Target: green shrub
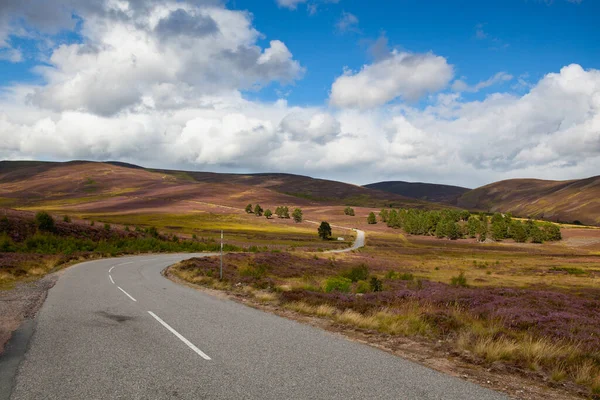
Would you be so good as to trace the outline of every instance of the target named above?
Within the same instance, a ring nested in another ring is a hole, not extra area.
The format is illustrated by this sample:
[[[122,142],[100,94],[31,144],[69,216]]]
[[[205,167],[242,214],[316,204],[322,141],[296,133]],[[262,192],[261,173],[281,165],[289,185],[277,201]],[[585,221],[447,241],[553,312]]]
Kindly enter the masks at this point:
[[[398,278],[398,274],[397,272],[392,270],[393,271],[388,271],[385,276],[386,280],[387,279],[393,280]]]
[[[14,243],[10,237],[5,233],[0,236],[0,252],[12,252],[16,251],[16,248]]]
[[[451,278],[451,285],[457,287],[468,287],[466,275],[465,277],[464,272],[459,272],[461,273],[457,276]]]
[[[63,218],[63,222],[68,223],[72,222],[71,221],[71,220],[70,216],[66,215],[64,215]]]
[[[109,231],[111,230],[111,225],[109,223],[105,223],[104,226],[104,230],[108,232]]]
[[[158,238],[159,237],[159,233],[156,227],[152,226],[148,228],[146,228],[145,233],[149,235],[154,238]]]
[[[381,280],[374,276],[372,278],[371,276],[370,283],[369,281],[371,291],[375,292],[379,292],[383,291],[383,284]]]
[[[353,282],[359,282],[357,281],[367,280],[369,276],[369,270],[367,264],[361,264],[354,267],[342,273],[341,276],[345,278],[349,279]]]
[[[263,278],[267,274],[269,267],[264,264],[260,264],[256,265],[250,265],[238,268],[238,273],[242,276],[247,277],[251,277],[255,279],[259,279]]]
[[[355,288],[355,292],[358,293],[367,293],[371,291],[371,288],[370,283],[364,280],[360,280],[362,281],[358,281]]]
[[[414,275],[411,273],[402,273],[399,277],[400,280],[409,281],[413,281],[414,279]]]
[[[331,292],[336,291],[345,293],[349,292],[351,288],[352,282],[351,280],[343,277],[330,277],[325,281],[324,286],[324,291],[328,293]]]
[[[44,211],[39,211],[35,216],[35,222],[38,229],[42,231],[51,232],[55,230],[55,223],[53,218],[48,213]]]

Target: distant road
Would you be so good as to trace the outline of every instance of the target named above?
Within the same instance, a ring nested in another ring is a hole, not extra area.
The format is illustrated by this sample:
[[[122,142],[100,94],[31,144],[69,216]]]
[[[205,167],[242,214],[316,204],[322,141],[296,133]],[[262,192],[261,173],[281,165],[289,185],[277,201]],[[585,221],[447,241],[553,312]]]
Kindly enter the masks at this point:
[[[341,253],[350,252],[365,246],[365,232],[361,230],[354,228],[344,227],[332,224],[329,226],[333,227],[348,230],[352,230],[356,232],[357,236],[352,246],[348,248],[336,250],[332,250],[324,251],[324,253]],[[305,220],[305,222],[313,224],[320,225],[319,222],[309,220]]]
[[[159,274],[166,266],[198,254],[178,254],[106,259],[83,263],[65,270],[40,311],[36,321],[37,325],[24,360],[19,367],[11,398],[15,400],[28,399],[378,399],[506,399],[503,395],[440,373],[368,346],[352,342],[338,335],[267,313],[172,282]],[[0,395],[7,395],[11,388],[1,387]]]

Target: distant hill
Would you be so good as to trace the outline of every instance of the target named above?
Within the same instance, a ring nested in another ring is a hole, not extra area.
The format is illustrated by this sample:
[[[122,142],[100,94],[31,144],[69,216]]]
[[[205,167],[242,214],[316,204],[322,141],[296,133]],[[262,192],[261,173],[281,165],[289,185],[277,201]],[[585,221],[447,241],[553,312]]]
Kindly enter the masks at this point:
[[[497,182],[467,192],[458,199],[456,204],[460,207],[485,211],[493,211],[510,212],[517,216],[525,217],[532,216],[552,221],[572,222],[577,221],[591,225],[600,225],[600,176],[585,179],[564,181],[555,181],[531,179],[514,179]]]
[[[438,208],[438,205],[393,194],[344,183],[288,174],[228,174],[148,169],[136,165],[119,162],[104,162],[73,161],[64,163],[28,161],[0,161],[0,206],[6,207],[62,209],[85,212],[135,212],[139,210],[151,210],[163,212],[178,210],[184,213],[193,208],[194,204],[207,203],[242,208],[248,203],[283,204],[298,206],[314,206],[322,204],[382,207],[391,205],[397,207]]]
[[[385,181],[371,184],[364,185],[365,188],[373,189],[383,191],[408,197],[423,200],[439,203],[455,204],[458,198],[471,189],[462,187],[447,185],[415,182],[393,181]]]
[[[341,205],[380,207],[388,206],[399,207],[432,208],[440,208],[437,205],[400,195],[341,182],[314,178],[306,176],[280,173],[232,174],[221,173],[159,170],[163,173],[170,173],[179,176],[184,173],[199,182],[210,183],[226,183],[258,187],[267,189],[298,198],[320,203],[327,203]]]

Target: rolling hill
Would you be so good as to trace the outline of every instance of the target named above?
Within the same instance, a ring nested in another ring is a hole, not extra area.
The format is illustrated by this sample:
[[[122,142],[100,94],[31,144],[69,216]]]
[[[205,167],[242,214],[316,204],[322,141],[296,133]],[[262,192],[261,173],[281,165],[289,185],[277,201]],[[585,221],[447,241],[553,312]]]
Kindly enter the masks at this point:
[[[0,206],[7,207],[34,208],[41,206],[50,209],[61,209],[82,212],[126,212],[146,211],[159,212],[164,211],[184,213],[194,209],[194,204],[207,203],[239,208],[251,203],[287,204],[303,207],[325,204],[332,205],[360,205],[376,207],[383,206],[433,208],[440,206],[397,195],[339,182],[329,181],[296,175],[282,174],[255,174],[249,175],[146,169],[135,165],[118,162],[98,162],[74,161],[62,163],[27,161],[0,161]]]
[[[576,221],[591,225],[600,225],[600,176],[585,179],[564,181],[555,181],[531,179],[514,179],[497,182],[466,192],[458,199],[456,204],[462,208],[490,211],[510,212],[517,216],[525,217],[530,216],[553,221],[571,222]]]
[[[457,199],[471,189],[462,187],[447,185],[416,182],[392,181],[385,181],[371,184],[364,185],[365,188],[373,189],[383,191],[408,197],[423,200],[440,203],[452,204],[456,204]]]

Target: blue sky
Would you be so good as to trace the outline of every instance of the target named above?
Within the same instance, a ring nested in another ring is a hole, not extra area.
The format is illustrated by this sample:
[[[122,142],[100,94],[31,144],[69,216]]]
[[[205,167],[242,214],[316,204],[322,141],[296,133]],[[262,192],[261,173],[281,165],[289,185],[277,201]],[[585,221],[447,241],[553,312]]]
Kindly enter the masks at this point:
[[[528,80],[535,82],[545,74],[575,62],[586,68],[600,67],[600,32],[598,19],[600,15],[600,2],[587,0],[577,4],[562,0],[555,0],[550,4],[534,0],[462,1],[435,0],[421,1],[413,0],[377,1],[343,0],[336,4],[319,4],[317,12],[312,16],[302,4],[294,11],[281,7],[274,7],[267,0],[257,7],[257,1],[235,0],[230,3],[233,7],[252,11],[255,27],[269,38],[277,37],[283,40],[308,70],[301,83],[292,88],[289,97],[290,102],[301,104],[320,104],[326,101],[332,80],[341,74],[344,66],[357,70],[370,61],[367,47],[383,34],[388,37],[390,46],[413,52],[433,52],[445,57],[454,65],[459,76],[465,76],[470,84],[485,80],[499,71],[504,71],[517,77],[526,74]],[[353,13],[359,21],[354,30],[339,32],[335,27],[343,12]],[[473,98],[481,98],[496,87],[476,94]],[[477,33],[479,23],[485,36],[478,38]],[[267,98],[275,96],[267,91],[262,96]],[[510,91],[510,82],[504,87]]]
[[[119,160],[147,166],[233,172],[290,172],[362,184],[384,180],[430,181],[473,187],[502,179],[525,177],[552,179],[582,178],[597,174],[600,163],[600,1],[590,0],[497,0],[493,1],[405,0],[387,1],[329,0],[122,0],[118,2],[106,0],[5,0],[0,3],[0,159],[93,160]]]

